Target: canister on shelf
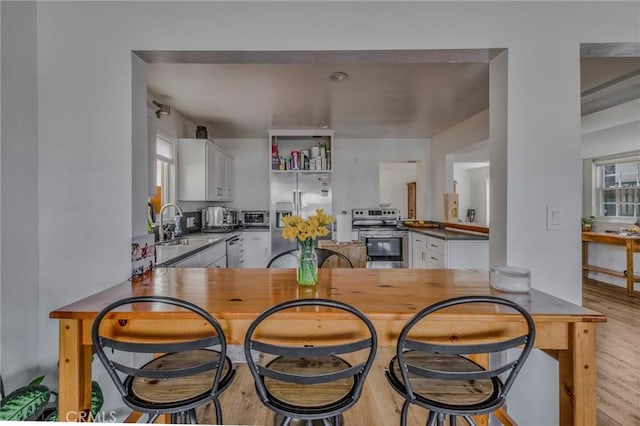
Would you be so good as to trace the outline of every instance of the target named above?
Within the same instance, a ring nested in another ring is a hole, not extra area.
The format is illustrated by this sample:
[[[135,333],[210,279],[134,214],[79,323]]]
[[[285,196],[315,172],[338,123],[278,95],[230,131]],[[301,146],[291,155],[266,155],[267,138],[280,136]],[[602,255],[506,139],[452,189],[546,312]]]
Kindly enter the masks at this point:
[[[310,151],[305,149],[301,151],[300,162],[300,169],[307,170],[309,170]]]
[[[320,150],[318,146],[312,146],[311,149],[311,158],[315,158],[314,159],[319,156],[320,156]]]
[[[291,151],[291,169],[296,170],[300,169],[300,151]]]

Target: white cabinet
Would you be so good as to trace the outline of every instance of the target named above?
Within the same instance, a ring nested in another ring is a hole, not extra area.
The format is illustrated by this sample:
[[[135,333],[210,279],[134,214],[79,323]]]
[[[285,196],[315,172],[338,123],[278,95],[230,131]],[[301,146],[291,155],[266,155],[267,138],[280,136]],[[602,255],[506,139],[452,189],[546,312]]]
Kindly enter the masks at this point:
[[[426,250],[427,268],[432,269],[445,268],[446,262],[445,251],[445,247],[447,243],[445,240],[439,239],[432,237],[426,236]]]
[[[224,260],[224,267],[226,267],[226,246],[224,242],[222,242],[199,252],[200,260],[200,266],[209,268],[212,267],[219,267],[212,265],[217,265],[221,263],[221,259]]]
[[[222,257],[213,263],[208,266],[208,268],[226,268],[226,264],[227,260],[226,256],[224,256]]]
[[[312,172],[316,171],[331,172],[333,168],[333,158],[335,158],[333,147],[334,129],[307,129],[299,128],[297,129],[269,129],[270,143],[269,167],[273,172],[282,171],[301,172],[308,171]]]
[[[171,263],[171,267],[178,267],[183,268],[187,267],[200,268],[226,267],[226,245],[223,241],[215,245],[199,251],[175,263]]]
[[[412,256],[411,258],[412,262],[411,267],[417,269],[423,269],[427,267],[427,248],[426,244],[427,238],[426,236],[418,233],[410,232],[411,238]]]
[[[224,183],[223,193],[226,199],[230,201],[234,199],[235,195],[235,162],[233,158],[225,154],[224,157],[225,174]]]
[[[234,159],[223,152],[210,141],[203,139],[179,139],[178,146],[177,176],[178,180],[178,200],[183,201],[231,201],[234,196],[235,170]]]
[[[447,246],[446,257],[447,255],[446,267],[452,269],[478,269],[489,270],[489,240],[452,240],[447,242]]]
[[[265,268],[270,258],[269,253],[269,249],[270,233],[266,231],[264,232],[258,232],[247,231],[243,232],[244,246],[244,268]]]
[[[447,240],[415,232],[410,232],[411,250],[411,267],[418,269],[422,268],[439,269],[443,268],[450,269],[489,269],[489,240],[463,240],[451,239]]]
[[[171,264],[172,267],[178,267],[182,268],[189,267],[200,267],[200,257],[198,253],[194,254],[181,260],[175,263]]]

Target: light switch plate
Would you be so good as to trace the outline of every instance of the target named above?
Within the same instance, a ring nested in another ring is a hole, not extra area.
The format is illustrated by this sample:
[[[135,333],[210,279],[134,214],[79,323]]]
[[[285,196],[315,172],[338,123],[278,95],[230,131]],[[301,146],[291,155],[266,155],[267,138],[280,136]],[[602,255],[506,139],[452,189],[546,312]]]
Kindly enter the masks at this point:
[[[193,217],[187,217],[187,227],[194,227],[195,225],[195,218]]]
[[[547,230],[552,231],[561,230],[563,218],[561,205],[556,204],[547,204]]]

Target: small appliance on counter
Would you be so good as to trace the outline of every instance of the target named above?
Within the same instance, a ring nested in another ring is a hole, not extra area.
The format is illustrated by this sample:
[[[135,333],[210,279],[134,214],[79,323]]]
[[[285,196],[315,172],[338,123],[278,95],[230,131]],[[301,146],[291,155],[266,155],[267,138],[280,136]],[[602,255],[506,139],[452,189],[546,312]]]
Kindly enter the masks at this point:
[[[242,224],[246,227],[262,227],[269,228],[269,211],[257,210],[243,210],[241,213],[241,218]]]
[[[207,207],[202,210],[202,232],[226,232],[237,227],[238,225],[238,210],[221,206],[215,206],[213,207]]]

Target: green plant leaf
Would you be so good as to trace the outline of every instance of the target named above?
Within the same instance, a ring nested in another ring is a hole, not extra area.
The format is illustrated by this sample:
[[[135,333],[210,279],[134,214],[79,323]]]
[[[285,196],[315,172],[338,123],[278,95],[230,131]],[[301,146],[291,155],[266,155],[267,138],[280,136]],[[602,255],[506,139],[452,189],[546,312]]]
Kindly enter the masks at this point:
[[[98,414],[103,405],[104,401],[103,393],[99,385],[96,381],[92,381],[91,404],[91,419],[97,419]],[[45,419],[45,421],[58,422],[58,410],[56,409],[48,415]]]
[[[35,378],[26,386],[39,385],[40,385],[44,379],[45,377],[45,375],[41,375],[41,376]]]
[[[9,420],[16,421],[35,420],[42,412],[50,397],[50,391],[48,387],[40,385],[22,387],[7,395],[0,403],[0,420]]]
[[[57,422],[58,420],[58,411],[57,409],[53,411],[45,418],[46,423],[47,422]]]
[[[103,393],[100,386],[96,381],[92,381],[91,402],[91,409],[92,419],[96,419],[98,414],[102,407],[104,402],[104,398]]]

